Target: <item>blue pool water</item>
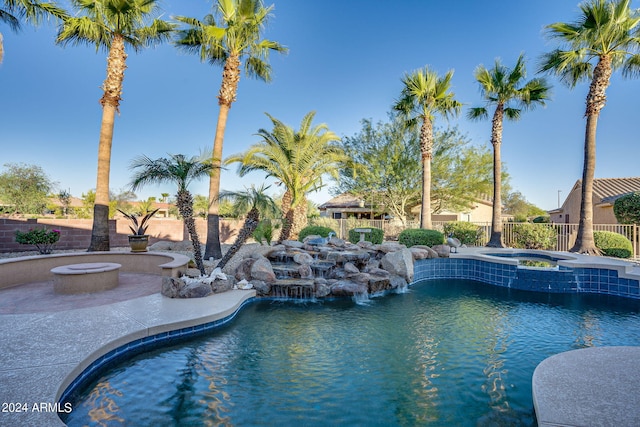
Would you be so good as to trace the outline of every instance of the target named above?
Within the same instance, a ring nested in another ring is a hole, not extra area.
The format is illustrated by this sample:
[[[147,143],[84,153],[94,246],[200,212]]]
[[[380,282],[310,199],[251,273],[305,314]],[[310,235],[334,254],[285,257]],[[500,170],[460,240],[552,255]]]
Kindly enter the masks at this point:
[[[534,293],[498,287],[467,280],[432,280],[414,284],[408,293],[383,296],[361,306],[349,301],[302,303],[260,301],[244,307],[232,323],[198,339],[141,354],[108,371],[81,393],[66,421],[69,426],[93,425],[178,426],[267,426],[271,425],[340,426],[535,426],[530,380],[535,368],[543,359],[559,352],[591,346],[640,345],[640,301],[599,295]]]

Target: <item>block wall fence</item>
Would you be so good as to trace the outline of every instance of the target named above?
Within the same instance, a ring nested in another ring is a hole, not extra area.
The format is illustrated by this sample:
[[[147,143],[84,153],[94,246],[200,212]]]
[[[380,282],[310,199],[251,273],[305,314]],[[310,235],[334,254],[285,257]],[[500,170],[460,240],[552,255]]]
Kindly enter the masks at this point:
[[[0,218],[0,252],[15,252],[32,251],[36,249],[31,245],[23,245],[15,242],[15,231],[19,230],[24,232],[30,229],[44,227],[49,230],[55,229],[61,232],[60,239],[55,247],[56,250],[87,249],[91,241],[92,219],[59,219],[49,218],[27,219]],[[147,231],[150,236],[150,245],[161,240],[178,241],[189,240],[189,236],[182,220],[163,218],[154,218],[151,222]],[[127,247],[130,232],[127,219],[109,220],[110,238],[110,246],[115,247]],[[233,243],[244,221],[239,220],[229,220],[221,219],[220,224],[221,243]],[[196,218],[196,228],[201,241],[206,242],[206,219]]]

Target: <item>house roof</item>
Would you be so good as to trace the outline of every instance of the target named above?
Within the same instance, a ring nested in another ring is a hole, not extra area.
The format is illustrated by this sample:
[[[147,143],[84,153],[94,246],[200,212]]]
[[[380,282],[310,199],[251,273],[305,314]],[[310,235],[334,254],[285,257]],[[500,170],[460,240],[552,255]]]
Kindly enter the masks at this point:
[[[593,191],[594,197],[600,199],[600,203],[613,203],[617,198],[630,193],[640,191],[640,177],[629,177],[625,178],[595,178],[594,180]],[[581,189],[582,180],[578,179],[575,184],[572,191]]]
[[[361,207],[362,199],[352,194],[348,193],[343,193],[318,206],[318,209],[321,210],[341,208],[357,208]]]

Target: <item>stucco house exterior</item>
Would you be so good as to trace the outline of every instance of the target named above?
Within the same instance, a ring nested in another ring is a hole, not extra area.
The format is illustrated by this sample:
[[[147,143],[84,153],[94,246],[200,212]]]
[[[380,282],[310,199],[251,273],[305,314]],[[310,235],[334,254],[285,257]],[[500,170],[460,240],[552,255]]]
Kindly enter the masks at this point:
[[[435,222],[463,221],[477,223],[491,223],[492,219],[493,204],[492,200],[485,198],[477,198],[472,205],[470,209],[458,212],[443,210],[436,214],[432,214],[431,219]],[[421,208],[421,204],[411,209],[411,213],[419,217]]]
[[[598,178],[594,179],[593,193],[593,224],[619,224],[613,211],[613,206],[616,199],[624,195],[634,192],[640,192],[640,177],[631,177],[627,178]],[[548,211],[552,223],[578,223],[580,219],[580,210],[582,181],[580,178],[575,184],[560,208]]]
[[[321,217],[328,217],[334,219],[345,219],[350,217],[354,217],[358,219],[384,219],[388,218],[387,213],[380,214],[373,211],[371,205],[363,200],[349,193],[343,193],[318,206]],[[493,204],[491,200],[483,199],[478,199],[468,211],[460,212],[455,212],[443,211],[437,214],[432,214],[432,221],[450,221],[491,222]],[[413,215],[418,216],[420,212],[420,204],[410,210]]]

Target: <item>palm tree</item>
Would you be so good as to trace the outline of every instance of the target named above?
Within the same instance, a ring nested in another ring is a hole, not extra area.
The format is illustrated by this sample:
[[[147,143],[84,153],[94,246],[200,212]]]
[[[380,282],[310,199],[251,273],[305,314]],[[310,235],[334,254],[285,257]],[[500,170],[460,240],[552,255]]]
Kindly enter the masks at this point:
[[[103,110],[99,142],[96,193],[91,241],[88,251],[106,251],[110,250],[108,221],[109,211],[109,176],[115,114],[119,109],[127,55],[125,49],[127,45],[136,52],[144,47],[167,40],[175,26],[163,20],[155,19],[148,23],[148,17],[157,10],[156,0],[70,0],[73,7],[79,11],[81,15],[65,19],[57,35],[57,42],[65,46],[69,44],[77,45],[82,44],[95,45],[97,50],[102,49],[108,52],[106,78],[102,87],[104,92],[100,100]]]
[[[298,131],[267,114],[273,124],[273,130],[260,129],[257,134],[263,141],[252,146],[244,153],[233,155],[226,160],[224,164],[241,163],[238,173],[243,176],[250,172],[259,170],[276,179],[280,184],[284,185],[285,191],[282,202],[282,212],[285,220],[278,241],[286,240],[295,235],[306,224],[307,194],[323,186],[322,176],[327,175],[337,178],[340,165],[347,160],[342,149],[333,143],[339,141],[339,137],[324,124],[313,126],[314,112],[310,112],[303,118]]]
[[[621,68],[623,76],[637,76],[640,69],[640,57],[638,53],[640,45],[640,17],[636,11],[630,9],[630,0],[591,0],[580,4],[581,15],[574,23],[556,23],[546,26],[549,36],[560,41],[564,46],[542,56],[540,71],[557,75],[562,82],[573,88],[581,81],[591,81],[586,100],[586,120],[579,228],[575,244],[569,251],[596,255],[600,253],[595,244],[593,232],[593,208],[592,199],[596,157],[596,132],[599,115],[606,102],[606,90],[610,83],[611,74]]]
[[[206,15],[203,21],[192,18],[179,16],[174,18],[189,28],[180,31],[176,43],[177,47],[191,53],[198,54],[203,62],[223,66],[222,82],[218,96],[219,112],[213,150],[213,161],[216,166],[221,166],[224,135],[228,114],[232,104],[236,99],[241,67],[243,59],[246,75],[267,82],[271,81],[271,68],[268,62],[269,51],[284,52],[288,50],[276,42],[261,38],[261,33],[273,8],[264,6],[261,0],[218,0],[215,9],[216,15],[220,17],[217,23],[215,15]],[[207,220],[207,236],[205,257],[221,258],[219,227],[219,208],[218,197],[220,190],[220,167],[213,169],[210,179],[209,192],[209,208]]]
[[[22,28],[20,20],[24,18],[35,25],[39,24],[42,20],[50,16],[64,20],[67,16],[66,12],[54,3],[44,3],[38,0],[4,0],[4,4],[0,9],[0,22],[6,23],[12,31],[18,31]],[[2,33],[0,33],[0,63],[2,63],[4,55],[3,38]]]
[[[404,75],[402,81],[404,86],[399,99],[394,106],[394,110],[398,111],[406,120],[406,125],[411,127],[416,126],[421,122],[420,131],[420,141],[422,165],[422,200],[420,218],[420,228],[432,229],[431,214],[431,167],[433,140],[433,122],[437,113],[445,118],[459,114],[462,104],[454,99],[454,94],[450,91],[453,70],[448,71],[442,79],[436,72],[431,70],[427,67]]]
[[[261,212],[267,216],[277,214],[278,209],[273,199],[265,193],[269,186],[265,187],[264,184],[257,188],[252,185],[248,190],[236,192],[232,191],[222,191],[219,196],[219,201],[228,200],[233,202],[234,210],[238,213],[246,214],[246,218],[242,228],[233,244],[229,249],[217,266],[222,269],[235,254],[256,229],[260,221],[260,216]]]
[[[511,70],[496,59],[494,68],[488,69],[481,65],[476,68],[474,75],[480,85],[481,93],[487,105],[496,105],[492,118],[491,143],[493,147],[493,175],[494,179],[493,192],[493,207],[491,239],[486,246],[493,247],[503,247],[502,236],[502,210],[501,147],[504,118],[515,121],[519,119],[523,110],[532,109],[539,105],[544,105],[551,88],[543,78],[537,78],[524,82],[526,71],[524,56],[522,53]],[[488,118],[488,111],[486,107],[474,107],[469,110],[468,118],[475,120]]]
[[[184,221],[192,242],[194,251],[194,259],[197,267],[204,276],[205,272],[200,242],[195,225],[193,214],[193,198],[188,188],[190,183],[203,177],[208,176],[214,167],[210,161],[202,156],[187,157],[181,154],[171,155],[167,158],[160,158],[153,160],[145,156],[139,156],[132,161],[130,168],[136,171],[130,184],[133,192],[145,185],[152,184],[173,183],[177,184],[176,205]]]

